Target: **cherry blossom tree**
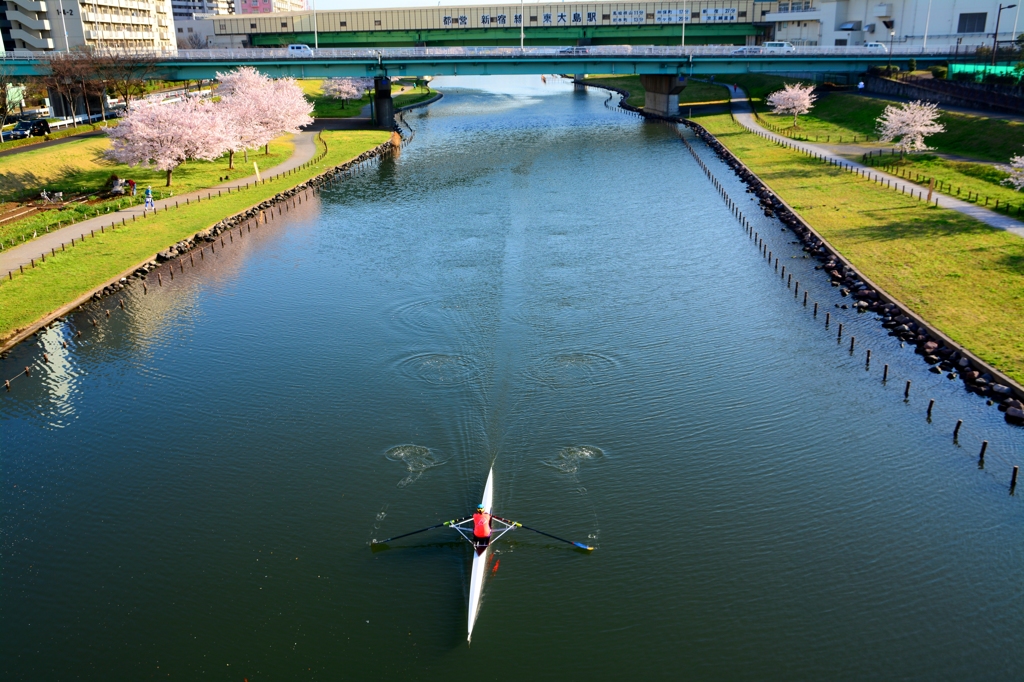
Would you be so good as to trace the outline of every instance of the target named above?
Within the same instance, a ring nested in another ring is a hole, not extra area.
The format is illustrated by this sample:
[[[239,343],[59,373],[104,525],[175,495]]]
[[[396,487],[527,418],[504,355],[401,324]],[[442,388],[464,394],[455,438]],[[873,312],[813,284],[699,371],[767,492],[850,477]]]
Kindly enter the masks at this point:
[[[298,132],[301,127],[312,122],[311,114],[314,106],[308,101],[293,78],[272,80],[251,67],[241,67],[225,74],[218,73],[217,77],[221,84],[218,91],[222,98],[220,103],[230,132],[236,137],[235,142],[229,147],[234,151],[264,146],[269,154],[269,141],[278,135]]]
[[[372,87],[372,79],[354,78],[332,78],[324,81],[322,88],[324,95],[332,99],[338,99],[343,100],[346,104],[350,100],[357,100],[362,98],[366,90]]]
[[[896,142],[895,147],[902,155],[909,151],[924,151],[932,149],[923,143],[925,136],[946,131],[945,127],[937,121],[940,114],[936,103],[926,103],[916,101],[893,106],[887,106],[877,121],[877,128],[880,140],[884,142]]]
[[[804,85],[799,84],[786,84],[783,89],[770,94],[767,99],[767,103],[774,113],[778,115],[793,115],[793,128],[797,127],[798,116],[809,112],[817,98],[813,93],[814,85]]]
[[[130,166],[153,166],[167,173],[167,187],[171,186],[172,171],[187,160],[214,160],[226,151],[231,138],[226,129],[224,119],[216,106],[197,98],[190,97],[169,105],[138,100],[132,103],[118,125],[105,130],[112,141],[107,157]]]
[[[1024,156],[1020,155],[1014,155],[1011,159],[1010,177],[1002,181],[1002,184],[1013,186],[1018,191],[1024,189]]]
[[[312,123],[313,104],[306,99],[300,86],[291,77],[272,81],[272,87],[265,101],[265,113],[262,119],[263,126],[268,133],[267,139],[264,143],[265,153],[269,153],[269,140],[280,135],[298,133],[302,127]]]
[[[354,79],[344,78],[332,78],[324,81],[322,88],[324,95],[329,98],[341,100],[346,103],[350,100],[357,99],[362,97],[362,90],[354,83]]]

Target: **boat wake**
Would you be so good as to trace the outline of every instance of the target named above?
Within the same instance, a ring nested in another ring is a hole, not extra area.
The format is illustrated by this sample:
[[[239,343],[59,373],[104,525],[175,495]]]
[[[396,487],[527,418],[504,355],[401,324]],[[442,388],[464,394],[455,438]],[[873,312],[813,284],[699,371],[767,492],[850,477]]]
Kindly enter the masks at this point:
[[[384,455],[388,460],[402,463],[406,466],[407,475],[397,483],[397,487],[403,488],[413,483],[427,470],[444,464],[446,460],[441,460],[436,457],[429,448],[413,444],[396,446],[388,450]]]

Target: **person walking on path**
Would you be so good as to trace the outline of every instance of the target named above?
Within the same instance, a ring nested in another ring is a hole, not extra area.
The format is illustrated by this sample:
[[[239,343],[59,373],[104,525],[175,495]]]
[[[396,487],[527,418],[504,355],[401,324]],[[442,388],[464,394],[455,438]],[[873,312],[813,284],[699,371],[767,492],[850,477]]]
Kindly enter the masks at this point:
[[[153,194],[151,186],[147,186],[145,193],[145,209],[155,209],[155,206]]]

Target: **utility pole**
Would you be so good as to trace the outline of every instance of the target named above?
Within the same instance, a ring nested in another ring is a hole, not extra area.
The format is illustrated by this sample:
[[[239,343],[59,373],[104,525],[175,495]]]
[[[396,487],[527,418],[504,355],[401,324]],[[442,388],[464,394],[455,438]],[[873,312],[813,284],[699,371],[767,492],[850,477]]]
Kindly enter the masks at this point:
[[[315,47],[318,51],[318,39],[317,20],[315,6],[315,0],[310,0],[312,9],[312,16],[314,36]]]
[[[59,8],[61,16],[62,24],[65,40],[65,50],[69,52],[70,48],[68,33],[67,32],[65,16],[62,1],[63,0],[59,0]]]
[[[929,0],[927,13],[926,16],[926,22],[924,32],[923,44],[922,49],[926,49],[927,45],[928,33],[930,21],[930,16],[932,5],[932,0]]]
[[[524,48],[525,30],[525,9],[524,0],[521,0],[520,27],[520,44],[521,52]]]
[[[681,19],[681,47],[685,47],[685,28],[687,21],[687,14],[688,0],[684,0],[683,5],[683,13]]]
[[[997,15],[997,19],[995,27],[995,31],[993,37],[993,44],[991,65],[994,67],[996,64],[996,59],[998,40],[998,36],[1001,14],[1004,9],[1010,9],[1018,6],[1014,4],[1004,6],[1000,3]]]

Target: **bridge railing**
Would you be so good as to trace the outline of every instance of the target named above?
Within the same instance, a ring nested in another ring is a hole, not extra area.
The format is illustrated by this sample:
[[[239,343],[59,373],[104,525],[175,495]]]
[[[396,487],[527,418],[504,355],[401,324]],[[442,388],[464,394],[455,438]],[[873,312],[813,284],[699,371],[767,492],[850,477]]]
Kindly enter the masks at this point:
[[[531,47],[471,47],[345,48],[322,48],[299,54],[284,48],[251,48],[162,51],[146,53],[161,61],[220,61],[231,62],[297,60],[376,61],[449,59],[515,59],[588,61],[610,58],[667,58],[671,59],[714,58],[732,58],[755,61],[760,59],[783,60],[818,56],[857,57],[884,60],[890,55],[887,51],[854,46],[799,46],[786,53],[755,46],[671,46],[609,45],[605,46]],[[893,57],[947,57],[957,55],[968,56],[976,50],[975,46],[951,46],[936,47],[894,46],[892,52]],[[14,50],[3,55],[2,60],[8,62],[23,60],[46,61],[53,55],[61,53]]]

